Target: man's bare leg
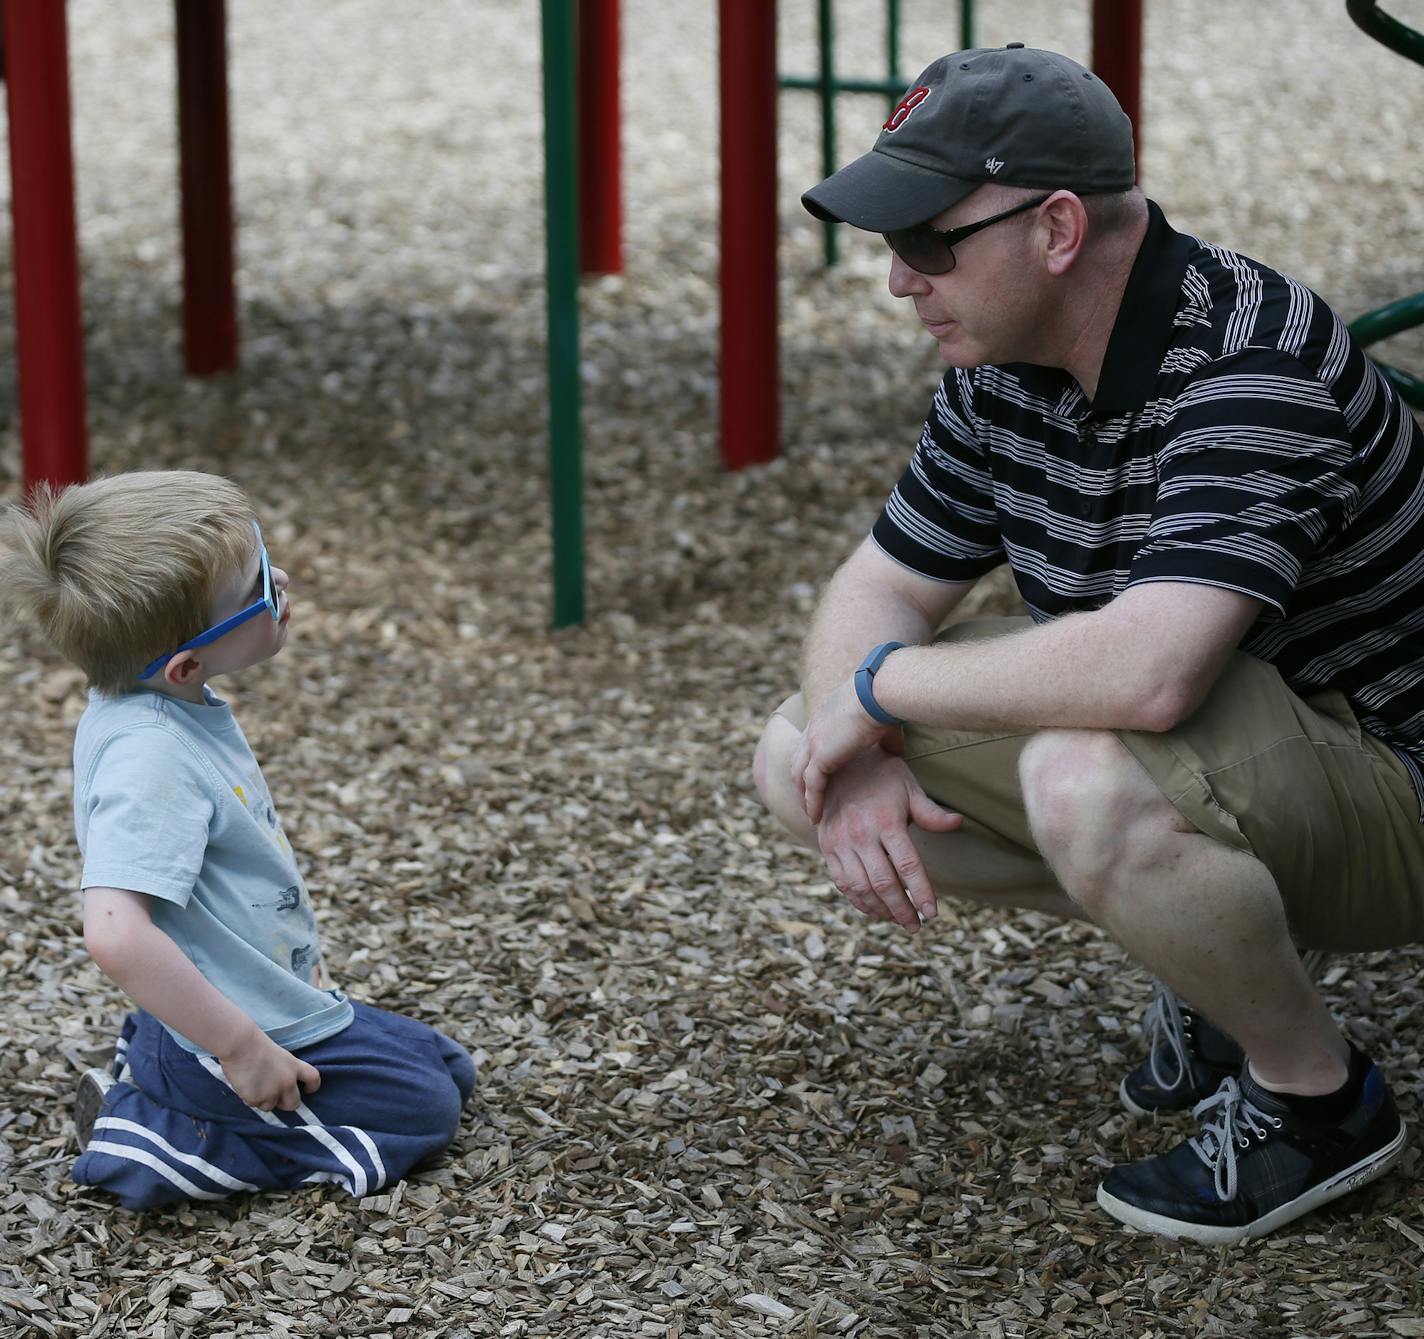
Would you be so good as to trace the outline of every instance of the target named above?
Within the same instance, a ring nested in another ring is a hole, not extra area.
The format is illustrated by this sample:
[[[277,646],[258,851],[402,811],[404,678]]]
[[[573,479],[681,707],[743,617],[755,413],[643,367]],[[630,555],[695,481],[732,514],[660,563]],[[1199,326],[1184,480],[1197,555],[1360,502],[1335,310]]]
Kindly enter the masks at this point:
[[[937,896],[1038,911],[1060,917],[1086,919],[1084,911],[1065,894],[1044,862],[1027,852],[1021,858],[969,832],[936,833],[913,827],[911,834]],[[772,716],[755,755],[754,774],[758,790],[770,811],[793,835],[811,850],[818,850],[817,832],[806,816],[790,782],[789,765],[799,739],[799,730],[783,716]],[[857,904],[867,914],[888,918],[882,911]]]
[[[1308,1095],[1332,1092],[1346,1081],[1349,1047],[1305,972],[1289,932],[1280,894],[1271,875],[1253,855],[1229,848],[1191,827],[1162,795],[1145,770],[1112,733],[1085,731],[1051,731],[1035,737],[1024,749],[1020,771],[1032,832],[1062,888],[1136,960],[1182,997],[1197,1004],[1246,1050],[1254,1076],[1266,1087]]]

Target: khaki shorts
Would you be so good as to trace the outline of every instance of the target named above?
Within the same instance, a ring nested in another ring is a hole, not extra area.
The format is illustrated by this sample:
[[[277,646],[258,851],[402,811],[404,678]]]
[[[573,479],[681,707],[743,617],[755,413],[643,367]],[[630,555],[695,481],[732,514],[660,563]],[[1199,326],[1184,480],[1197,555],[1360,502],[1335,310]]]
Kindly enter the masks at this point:
[[[1343,695],[1330,691],[1302,699],[1288,688],[1272,665],[1237,652],[1202,706],[1180,727],[1165,733],[1114,731],[1181,815],[1202,833],[1258,857],[1278,882],[1295,939],[1303,947],[1349,951],[1391,947],[1424,940],[1424,834],[1420,803],[1404,764],[1387,745],[1361,729]],[[979,733],[909,725],[905,731],[905,757],[930,798],[966,816],[966,828],[1016,854],[1038,853],[1028,828],[1018,776],[1019,754],[1032,733]],[[994,618],[965,622],[942,632],[939,641],[981,638],[1024,629],[1028,619]],[[778,710],[800,729],[805,723],[799,696]]]

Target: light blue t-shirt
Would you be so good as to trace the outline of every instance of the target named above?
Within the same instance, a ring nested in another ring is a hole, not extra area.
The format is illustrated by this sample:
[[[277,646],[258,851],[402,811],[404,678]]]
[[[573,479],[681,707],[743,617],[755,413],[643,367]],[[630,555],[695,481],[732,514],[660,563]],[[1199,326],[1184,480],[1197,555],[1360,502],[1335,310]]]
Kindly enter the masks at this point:
[[[83,856],[82,887],[115,887],[150,895],[153,923],[172,938],[207,980],[244,1011],[278,1044],[292,1051],[331,1036],[350,1024],[354,1013],[343,992],[319,989],[320,940],[311,902],[259,767],[228,705],[207,690],[203,706],[141,688],[118,698],[93,694],[76,730],[74,758],[76,836]],[[191,1053],[202,1049],[170,1027],[175,1039]]]

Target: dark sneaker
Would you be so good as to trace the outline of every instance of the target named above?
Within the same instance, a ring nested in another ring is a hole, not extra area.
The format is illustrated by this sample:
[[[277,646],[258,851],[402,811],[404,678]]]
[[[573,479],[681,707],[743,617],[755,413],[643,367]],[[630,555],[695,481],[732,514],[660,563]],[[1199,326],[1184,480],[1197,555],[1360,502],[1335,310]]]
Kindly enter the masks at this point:
[[[1223,1079],[1239,1073],[1245,1056],[1237,1043],[1206,1020],[1161,983],[1154,983],[1154,999],[1144,1019],[1149,1055],[1121,1081],[1119,1091],[1122,1104],[1135,1115],[1144,1116],[1160,1111],[1187,1111],[1217,1091]]]
[[[1239,1045],[1159,982],[1154,982],[1154,998],[1143,1020],[1149,1055],[1120,1082],[1119,1094],[1124,1107],[1137,1117],[1164,1111],[1187,1111],[1217,1091],[1223,1079],[1237,1075],[1245,1058]],[[1330,956],[1326,952],[1313,950],[1302,953],[1302,963],[1312,980],[1319,979]]]
[[[94,1126],[108,1093],[117,1082],[108,1070],[94,1068],[86,1071],[81,1077],[77,1092],[74,1117],[78,1147],[81,1153],[86,1150],[92,1137]]]
[[[1331,1120],[1305,1116],[1281,1095],[1260,1087],[1244,1065],[1239,1079],[1229,1078],[1193,1111],[1203,1124],[1202,1132],[1163,1155],[1114,1168],[1096,1192],[1098,1203],[1108,1214],[1126,1224],[1173,1238],[1220,1245],[1261,1236],[1381,1175],[1401,1156],[1407,1136],[1382,1074],[1367,1057],[1354,1052],[1351,1078],[1359,1076],[1359,1096],[1344,1117]]]

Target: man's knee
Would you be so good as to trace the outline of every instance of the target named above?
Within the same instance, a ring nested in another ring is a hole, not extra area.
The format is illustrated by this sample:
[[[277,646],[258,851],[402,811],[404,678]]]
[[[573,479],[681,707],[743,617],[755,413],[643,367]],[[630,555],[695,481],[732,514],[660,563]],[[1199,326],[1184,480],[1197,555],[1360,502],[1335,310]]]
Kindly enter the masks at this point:
[[[778,717],[772,716],[765,727],[756,747],[753,762],[753,778],[757,792],[768,809],[772,808],[771,774],[779,752],[780,732],[777,728]]]
[[[1020,778],[1028,820],[1037,846],[1070,895],[1085,905],[1110,894],[1121,880],[1116,877],[1134,862],[1128,855],[1144,855],[1155,830],[1169,831],[1178,817],[1141,765],[1110,731],[1054,730],[1038,734],[1025,745],[1020,762]]]
[[[800,731],[782,715],[774,714],[769,720],[760,740],[753,761],[753,776],[757,791],[768,810],[797,838],[810,845],[815,845],[814,832],[801,806],[790,779],[791,759],[800,740]]]

